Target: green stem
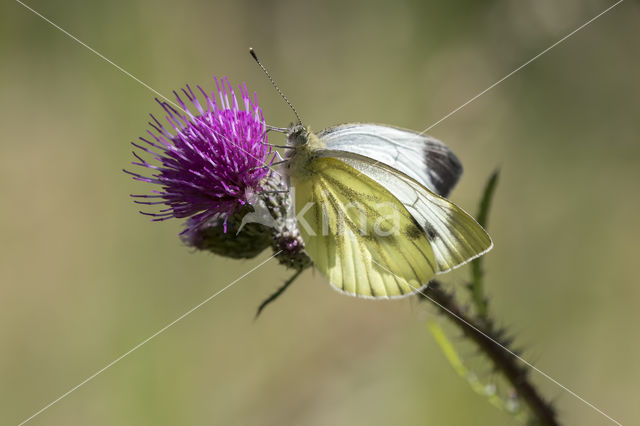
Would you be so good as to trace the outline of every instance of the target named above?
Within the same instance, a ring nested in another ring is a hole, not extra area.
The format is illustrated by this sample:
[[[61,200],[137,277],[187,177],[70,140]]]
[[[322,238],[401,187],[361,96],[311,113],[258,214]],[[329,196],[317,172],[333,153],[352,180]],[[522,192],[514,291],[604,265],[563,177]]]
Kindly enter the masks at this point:
[[[488,317],[488,303],[485,295],[484,288],[483,256],[472,261],[471,266],[471,282],[468,286],[471,293],[472,300],[479,318],[485,322]],[[493,195],[498,181],[499,172],[497,169],[489,179],[485,188],[482,199],[480,203],[479,210],[477,217],[477,221],[482,227],[486,229],[488,221],[488,215]]]

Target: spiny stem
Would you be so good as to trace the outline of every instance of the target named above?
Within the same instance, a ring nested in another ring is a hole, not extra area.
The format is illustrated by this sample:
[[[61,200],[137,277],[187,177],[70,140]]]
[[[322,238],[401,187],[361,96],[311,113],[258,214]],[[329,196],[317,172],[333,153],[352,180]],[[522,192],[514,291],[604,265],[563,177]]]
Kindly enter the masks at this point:
[[[556,418],[555,411],[549,402],[545,401],[531,382],[528,375],[529,370],[519,362],[517,358],[500,347],[496,342],[514,352],[519,352],[510,348],[510,343],[494,325],[492,321],[487,318],[480,320],[470,317],[458,304],[453,295],[443,290],[441,284],[434,279],[423,293],[434,301],[440,312],[446,314],[457,327],[490,359],[496,370],[503,374],[517,393],[529,408],[536,420],[538,425],[547,426],[560,426]]]

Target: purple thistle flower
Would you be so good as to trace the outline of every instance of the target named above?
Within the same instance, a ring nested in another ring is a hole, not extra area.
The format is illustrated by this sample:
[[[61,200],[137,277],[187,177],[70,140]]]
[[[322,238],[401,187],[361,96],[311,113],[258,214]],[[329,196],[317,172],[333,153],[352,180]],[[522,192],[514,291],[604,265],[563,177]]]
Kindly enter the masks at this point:
[[[159,164],[150,164],[133,150],[136,161],[131,164],[154,170],[150,177],[124,170],[136,180],[157,184],[162,190],[153,190],[150,195],[131,195],[137,204],[166,206],[157,212],[140,212],[153,217],[152,221],[160,221],[172,218],[190,218],[183,233],[190,231],[206,223],[212,219],[223,220],[224,233],[229,215],[248,202],[247,197],[260,190],[262,180],[267,176],[274,157],[271,147],[267,143],[266,126],[261,109],[257,103],[257,94],[251,100],[245,84],[239,87],[244,108],[240,110],[236,95],[225,76],[220,83],[214,76],[219,99],[219,104],[214,93],[208,94],[197,85],[206,102],[204,109],[188,84],[182,92],[197,113],[193,114],[178,94],[174,91],[179,107],[175,108],[167,102],[156,99],[167,114],[166,118],[173,130],[171,134],[152,114],[149,124],[153,130],[147,130],[150,138],[139,137],[143,144],[132,142],[134,147],[152,156]]]

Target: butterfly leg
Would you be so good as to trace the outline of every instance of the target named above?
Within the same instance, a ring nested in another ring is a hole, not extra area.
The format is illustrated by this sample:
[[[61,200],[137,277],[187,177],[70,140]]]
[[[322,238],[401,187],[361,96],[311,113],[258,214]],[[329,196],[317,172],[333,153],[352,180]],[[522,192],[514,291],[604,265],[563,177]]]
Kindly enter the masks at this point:
[[[268,131],[271,130],[276,131],[282,133],[286,133],[291,129],[287,128],[278,127],[267,125],[266,125]]]

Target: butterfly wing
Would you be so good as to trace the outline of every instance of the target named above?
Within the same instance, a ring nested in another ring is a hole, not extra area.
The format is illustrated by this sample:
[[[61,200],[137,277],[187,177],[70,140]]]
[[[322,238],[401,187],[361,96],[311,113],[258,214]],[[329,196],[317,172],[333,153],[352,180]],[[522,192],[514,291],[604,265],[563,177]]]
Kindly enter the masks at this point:
[[[336,126],[325,130],[318,134],[325,144],[327,149],[331,150],[348,152],[367,157],[398,170],[422,184],[435,193],[446,197],[456,184],[463,171],[461,163],[452,151],[441,142],[435,139],[407,130],[382,125],[353,123]]]
[[[317,153],[322,158],[336,158],[355,169],[363,175],[379,184],[391,193],[406,209],[420,226],[428,239],[434,254],[436,262],[436,273],[443,273],[462,265],[490,250],[493,245],[491,239],[484,229],[468,214],[448,200],[430,191],[411,177],[380,162],[372,161],[368,158],[347,152],[322,150]]]
[[[309,162],[304,177],[292,176],[299,227],[305,244],[305,248],[318,268],[336,288],[348,294],[366,297],[381,298],[397,297],[413,293],[424,286],[436,273],[434,254],[426,234],[405,207],[387,189],[344,162],[334,158],[315,158]]]

